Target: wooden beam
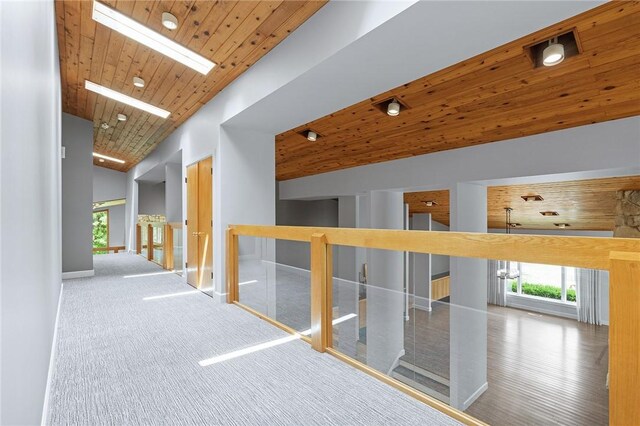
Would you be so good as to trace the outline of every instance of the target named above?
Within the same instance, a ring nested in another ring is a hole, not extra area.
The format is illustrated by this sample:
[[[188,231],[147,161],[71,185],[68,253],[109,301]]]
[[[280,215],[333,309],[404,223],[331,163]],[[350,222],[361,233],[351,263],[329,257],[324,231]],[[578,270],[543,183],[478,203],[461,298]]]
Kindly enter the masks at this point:
[[[153,227],[150,223],[147,226],[147,256],[148,260],[153,260],[153,250],[154,246],[153,241]]]
[[[319,352],[325,352],[329,342],[328,335],[331,330],[331,312],[328,308],[327,297],[329,293],[327,286],[328,277],[327,276],[327,253],[328,247],[325,235],[321,233],[314,233],[311,237],[311,333],[312,347]]]
[[[142,250],[142,229],[140,223],[136,224],[136,254],[141,254]]]
[[[234,234],[233,230],[229,228],[226,231],[226,281],[227,303],[231,303],[238,302],[239,298],[238,251],[238,236]]]
[[[311,234],[320,233],[325,235],[328,244],[422,253],[476,258],[505,260],[606,270],[609,266],[609,256],[611,251],[640,252],[640,239],[556,236],[516,235],[451,232],[419,231],[341,228],[240,225],[232,225],[234,235],[240,235],[300,241],[311,241]]]
[[[173,237],[173,227],[169,224],[164,224],[164,243],[163,248],[164,252],[163,261],[163,265],[164,269],[170,270],[174,270],[174,263],[173,248],[174,244]]]
[[[609,355],[609,425],[628,425],[637,424],[640,418],[640,283],[640,253],[618,252],[612,252],[610,268],[610,319],[609,336],[610,340]]]

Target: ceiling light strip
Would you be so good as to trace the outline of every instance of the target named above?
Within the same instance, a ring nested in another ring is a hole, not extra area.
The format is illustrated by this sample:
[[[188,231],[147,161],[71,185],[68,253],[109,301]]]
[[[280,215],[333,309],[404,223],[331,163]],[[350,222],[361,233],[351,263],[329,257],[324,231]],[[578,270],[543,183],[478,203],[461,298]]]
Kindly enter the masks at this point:
[[[101,154],[94,152],[93,151],[93,156],[99,158],[107,160],[112,161],[123,164],[126,162],[123,160],[118,159]]]
[[[162,35],[139,23],[125,15],[101,3],[94,1],[92,18],[97,22],[102,24],[142,44],[187,66],[204,75],[208,74],[215,65],[213,62]]]
[[[152,105],[102,86],[87,80],[85,80],[85,87],[86,89],[114,100],[131,106],[166,119],[170,114],[170,112]]]

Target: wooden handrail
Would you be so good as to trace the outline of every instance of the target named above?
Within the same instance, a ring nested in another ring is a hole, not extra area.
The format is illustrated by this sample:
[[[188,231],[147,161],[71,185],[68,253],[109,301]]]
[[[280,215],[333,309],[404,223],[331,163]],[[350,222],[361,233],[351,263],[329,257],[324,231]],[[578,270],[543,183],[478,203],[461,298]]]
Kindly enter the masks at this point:
[[[236,236],[248,236],[310,242],[314,233],[324,234],[328,244],[442,255],[514,261],[608,270],[610,253],[614,251],[625,252],[640,252],[640,239],[588,237],[519,235],[425,231],[385,230],[379,229],[306,227],[278,226],[233,225],[229,227]]]
[[[332,245],[336,245],[486,259],[506,260],[604,270],[610,271],[610,346],[609,424],[614,425],[636,424],[640,418],[640,319],[640,239],[492,234],[449,232],[340,228],[241,225],[230,225],[226,232],[226,266],[227,302],[239,304],[238,237],[243,236],[310,242],[311,262],[311,342],[314,349],[322,352],[326,351],[380,378],[381,374],[332,350],[331,302],[332,286],[331,257]],[[481,423],[463,413],[451,408],[428,396],[418,398],[468,424]],[[412,395],[411,391],[386,375],[383,380]]]
[[[114,251],[114,253],[118,253],[119,251],[123,251],[127,248],[124,246],[113,246],[109,247],[95,247],[93,248],[93,252],[105,251],[109,252],[110,251]]]

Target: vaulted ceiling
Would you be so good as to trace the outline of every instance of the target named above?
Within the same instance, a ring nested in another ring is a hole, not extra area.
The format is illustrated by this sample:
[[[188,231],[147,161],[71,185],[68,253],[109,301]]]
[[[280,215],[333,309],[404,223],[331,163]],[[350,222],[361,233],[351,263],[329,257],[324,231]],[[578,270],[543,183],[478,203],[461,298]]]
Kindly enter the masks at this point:
[[[590,230],[613,231],[615,223],[616,201],[616,192],[622,190],[640,190],[640,176],[629,176],[575,181],[488,187],[487,200],[488,227],[500,229],[505,227],[505,207],[512,207],[511,222],[521,224],[522,229],[558,229],[554,223],[568,223],[571,230]],[[431,213],[434,220],[449,226],[449,190],[439,190],[408,193],[404,194],[405,203],[409,204],[410,214],[419,213]],[[521,196],[540,195],[543,201],[525,201]],[[543,211],[556,211],[558,216],[542,216]],[[437,205],[428,208],[423,201],[436,201]]]
[[[640,115],[640,2],[616,1],[599,6],[584,13],[399,87],[278,135],[276,139],[276,174],[278,180],[285,180],[374,163],[520,137],[631,116]],[[536,67],[528,47],[569,31],[574,31],[580,53],[553,67]],[[397,98],[403,106],[400,116],[390,117],[376,104]],[[315,142],[309,142],[303,134],[311,129],[320,135]]]
[[[218,65],[205,76],[139,43],[95,22],[92,18],[93,1],[56,1],[57,26],[62,86],[62,111],[94,121],[94,151],[125,160],[125,165],[109,162],[95,164],[126,172],[147,155],[176,128],[248,68],[277,45],[325,4],[327,0],[299,1],[295,0],[255,1],[166,0],[158,1],[107,0],[101,2],[111,7],[214,62]],[[95,94],[83,88],[86,79],[172,112],[166,120]],[[169,12],[178,18],[179,26],[173,32],[163,27],[161,18],[162,12]],[[141,77],[147,82],[144,88],[134,87],[132,80],[135,75]],[[117,121],[117,113],[123,113],[129,117],[125,122]],[[106,122],[110,127],[105,130],[99,126]]]

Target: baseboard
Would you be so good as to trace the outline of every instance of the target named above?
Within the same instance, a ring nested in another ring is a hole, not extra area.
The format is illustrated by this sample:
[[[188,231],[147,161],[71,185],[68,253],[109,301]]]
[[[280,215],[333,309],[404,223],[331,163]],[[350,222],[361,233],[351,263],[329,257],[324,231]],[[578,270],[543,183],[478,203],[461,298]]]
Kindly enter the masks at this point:
[[[428,312],[431,312],[432,310],[433,309],[429,306],[424,306],[413,303],[411,306],[411,308]]]
[[[476,390],[468,399],[464,401],[463,405],[462,410],[463,411],[467,410],[475,401],[478,398],[488,389],[488,383],[486,382]]]
[[[41,425],[44,426],[47,424],[47,417],[49,409],[49,399],[52,375],[52,372],[55,364],[56,354],[56,348],[58,328],[64,285],[65,284],[61,283],[60,292],[54,326],[54,330],[51,349],[47,380],[43,405],[43,410],[41,420]]]
[[[82,278],[87,277],[91,277],[95,275],[95,271],[93,269],[91,270],[80,271],[62,272],[62,278],[63,280],[70,279]]]

